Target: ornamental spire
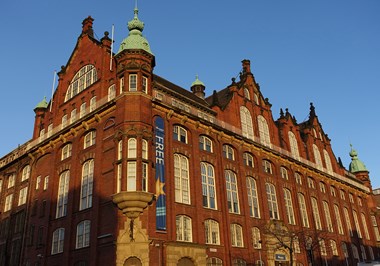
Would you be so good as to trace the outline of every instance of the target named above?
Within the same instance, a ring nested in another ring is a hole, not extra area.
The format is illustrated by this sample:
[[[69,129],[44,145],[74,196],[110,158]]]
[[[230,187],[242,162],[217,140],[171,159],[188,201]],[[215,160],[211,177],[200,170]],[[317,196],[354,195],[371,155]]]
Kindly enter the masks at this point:
[[[129,33],[128,37],[123,40],[121,44],[119,49],[119,53],[124,50],[129,49],[141,49],[153,55],[153,53],[151,52],[149,44],[145,37],[141,34],[144,28],[144,22],[141,21],[138,17],[138,15],[137,0],[136,0],[135,4],[134,13],[134,18],[130,21],[128,23],[128,27]]]

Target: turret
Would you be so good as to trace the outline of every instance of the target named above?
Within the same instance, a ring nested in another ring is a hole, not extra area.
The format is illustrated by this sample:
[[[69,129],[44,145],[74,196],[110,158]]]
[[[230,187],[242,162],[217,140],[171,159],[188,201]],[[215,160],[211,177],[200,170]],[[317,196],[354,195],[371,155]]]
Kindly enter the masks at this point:
[[[40,102],[37,105],[34,109],[35,115],[35,119],[33,135],[33,139],[35,139],[39,137],[41,129],[43,128],[43,123],[45,114],[47,111],[48,104],[46,100],[46,97],[44,97],[44,99]]]
[[[203,82],[198,79],[198,75],[197,74],[196,79],[192,84],[191,87],[191,91],[197,96],[202,99],[206,98],[205,97],[205,86]]]

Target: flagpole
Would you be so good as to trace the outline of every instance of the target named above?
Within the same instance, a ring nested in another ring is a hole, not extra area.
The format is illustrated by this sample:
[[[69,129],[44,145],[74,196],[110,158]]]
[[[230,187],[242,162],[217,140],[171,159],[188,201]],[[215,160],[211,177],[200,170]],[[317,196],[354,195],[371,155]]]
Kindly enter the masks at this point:
[[[114,34],[114,24],[112,24],[111,39],[111,47],[110,62],[110,71],[112,71],[112,64],[113,54],[113,50]]]
[[[53,80],[52,89],[51,95],[50,106],[50,111],[49,109],[50,113],[52,111],[53,99],[54,89],[56,81],[56,70],[54,70]]]

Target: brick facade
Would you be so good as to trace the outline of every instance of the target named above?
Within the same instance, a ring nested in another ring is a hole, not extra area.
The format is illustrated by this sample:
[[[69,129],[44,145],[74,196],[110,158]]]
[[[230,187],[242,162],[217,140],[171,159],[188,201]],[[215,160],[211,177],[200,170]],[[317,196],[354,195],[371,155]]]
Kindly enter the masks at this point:
[[[276,121],[272,116],[271,105],[264,96],[251,71],[249,60],[243,60],[240,77],[222,90],[204,98],[204,84],[194,84],[191,90],[182,88],[154,74],[155,59],[153,55],[144,49],[126,49],[114,55],[110,70],[111,42],[107,32],[99,41],[93,35],[93,19],[89,17],[83,21],[82,32],[68,62],[58,74],[59,82],[52,100],[46,105],[35,109],[36,116],[32,139],[0,160],[1,202],[0,265],[178,265],[258,265],[260,258],[265,265],[288,265],[291,254],[296,265],[308,265],[312,255],[313,265],[354,265],[359,261],[379,259],[377,226],[373,226],[372,215],[378,223],[377,211],[367,171],[354,174],[345,169],[335,157],[328,136],[323,130],[312,103],[308,120],[299,124],[286,109]],[[319,245],[308,251],[301,245],[292,255],[287,248],[275,249],[276,242],[267,229],[269,224],[280,225],[287,231],[323,239],[326,246],[326,255]],[[113,201],[114,195],[120,191],[148,191],[155,194],[155,199],[136,220],[125,217]],[[155,178],[158,172],[156,127],[154,123],[156,116],[164,119],[164,183]],[[165,229],[157,228],[159,198],[165,198]],[[220,230],[209,239],[205,232],[206,221],[216,221]],[[309,223],[306,227],[301,214],[302,204],[298,197],[303,194]],[[311,198],[317,199],[321,230],[317,225]],[[20,190],[28,188],[26,202],[19,204]],[[256,243],[252,235],[252,227],[260,230],[260,241]],[[10,209],[6,210],[7,196],[14,194]],[[23,171],[28,164],[31,171],[23,181]],[[257,199],[257,214],[252,209],[252,197]],[[352,234],[343,211],[347,208]],[[16,177],[14,186],[7,185],[12,175]],[[232,228],[241,228],[241,235],[231,233]],[[252,195],[252,183],[256,185],[257,198]],[[338,209],[342,225],[340,230],[335,205]],[[330,246],[331,240],[335,240],[337,251]],[[347,256],[342,249],[342,242],[347,245]],[[355,251],[352,245],[357,247],[359,258],[355,258]],[[211,143],[207,148],[204,143],[204,137]],[[212,172],[202,172],[202,165]],[[292,208],[294,220],[289,216]],[[247,156],[253,160],[247,163]],[[354,213],[359,217],[355,222]]]

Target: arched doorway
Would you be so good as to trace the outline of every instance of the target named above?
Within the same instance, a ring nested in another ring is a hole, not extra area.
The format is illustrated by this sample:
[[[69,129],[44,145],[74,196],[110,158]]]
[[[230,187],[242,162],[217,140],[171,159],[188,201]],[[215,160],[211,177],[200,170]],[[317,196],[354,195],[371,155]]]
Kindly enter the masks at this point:
[[[182,258],[178,261],[177,266],[194,266],[194,265],[193,261],[189,258],[188,257],[184,257]]]
[[[125,261],[124,266],[142,266],[142,264],[139,258],[135,257],[131,257],[129,258]]]

